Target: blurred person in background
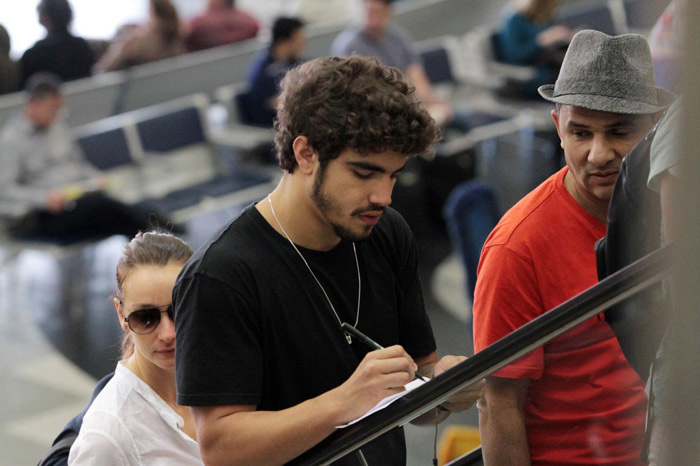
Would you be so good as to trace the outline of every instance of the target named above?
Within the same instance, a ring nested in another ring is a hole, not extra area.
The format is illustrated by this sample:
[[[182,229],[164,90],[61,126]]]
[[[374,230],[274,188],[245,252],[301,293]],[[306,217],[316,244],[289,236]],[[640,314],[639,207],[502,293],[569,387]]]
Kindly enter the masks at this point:
[[[195,17],[189,22],[186,43],[187,51],[196,51],[253,38],[258,34],[260,27],[258,21],[250,14],[236,7],[235,0],[209,0],[206,11]]]
[[[133,66],[179,55],[185,52],[183,31],[176,8],[170,0],[149,0],[149,18],[146,23],[123,28],[95,65],[95,72],[115,71]]]
[[[276,113],[275,109],[278,95],[280,82],[288,70],[296,66],[302,62],[302,54],[307,42],[303,21],[294,17],[279,17],[274,22],[272,28],[272,38],[270,46],[257,55],[249,68],[247,80],[249,89],[244,98],[246,109],[244,123],[265,127],[272,127]]]
[[[18,89],[17,65],[15,61],[10,58],[11,42],[10,37],[8,32],[4,26],[0,24],[0,95],[17,91]]]
[[[43,71],[54,73],[60,77],[63,82],[91,76],[91,69],[95,61],[94,53],[87,41],[82,38],[72,35],[69,28],[73,18],[73,11],[67,0],[41,0],[37,8],[39,22],[47,30],[47,36],[25,51],[20,60],[20,88],[25,87],[28,79],[35,73]]]
[[[147,228],[152,221],[165,226],[168,222],[166,218],[136,207],[124,204],[109,197],[103,192],[104,178],[82,155],[72,140],[71,134],[61,115],[64,103],[59,77],[48,73],[37,73],[29,81],[26,90],[28,99],[22,111],[7,122],[0,132],[0,200],[12,205],[17,212],[10,220],[9,232],[16,238],[47,240],[65,243],[88,239],[102,238],[118,234],[130,237]]]
[[[536,66],[536,75],[529,81],[511,90],[523,97],[538,97],[537,88],[556,79],[569,43],[573,36],[573,32],[565,26],[555,24],[554,20],[559,0],[519,0],[515,5],[515,9],[509,13],[496,37],[497,53],[499,60],[512,65],[531,66]]]
[[[450,103],[436,96],[412,39],[407,31],[392,22],[393,15],[392,0],[363,0],[364,14],[361,24],[349,27],[337,36],[331,45],[331,55],[345,57],[354,54],[377,58],[382,64],[399,68],[415,87],[417,96],[422,100],[430,114],[440,126],[451,126],[466,132],[470,129],[467,116],[455,112]]]

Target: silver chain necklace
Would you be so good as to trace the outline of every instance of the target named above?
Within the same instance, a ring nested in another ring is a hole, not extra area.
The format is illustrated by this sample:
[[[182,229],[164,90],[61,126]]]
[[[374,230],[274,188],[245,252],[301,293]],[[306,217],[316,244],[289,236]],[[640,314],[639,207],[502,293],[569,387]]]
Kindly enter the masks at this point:
[[[333,305],[326,291],[312,270],[307,261],[289,236],[281,224],[275,212],[271,198],[271,195],[267,197],[271,210],[272,214],[277,224],[290,244],[300,257],[323,293],[327,301],[341,328],[343,323]],[[357,269],[358,285],[358,294],[357,303],[356,320],[353,327],[357,327],[359,321],[360,311],[361,289],[361,278],[357,253],[355,243],[352,241],[352,246]],[[352,344],[352,340],[351,335],[346,332],[344,332],[348,344]]]

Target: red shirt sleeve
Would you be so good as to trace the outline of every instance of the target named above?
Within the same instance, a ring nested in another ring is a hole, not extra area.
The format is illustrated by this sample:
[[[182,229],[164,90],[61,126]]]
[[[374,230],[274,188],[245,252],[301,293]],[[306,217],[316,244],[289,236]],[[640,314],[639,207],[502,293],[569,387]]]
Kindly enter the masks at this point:
[[[479,351],[542,314],[544,311],[534,268],[532,262],[525,257],[502,245],[484,247],[479,265],[473,307],[473,331],[475,352]],[[491,375],[498,377],[540,379],[544,368],[543,348],[540,347]]]

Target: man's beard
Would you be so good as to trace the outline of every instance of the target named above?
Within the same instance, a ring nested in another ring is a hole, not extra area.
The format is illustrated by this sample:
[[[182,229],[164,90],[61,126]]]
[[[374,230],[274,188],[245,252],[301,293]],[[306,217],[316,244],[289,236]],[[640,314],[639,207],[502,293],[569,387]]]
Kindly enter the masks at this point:
[[[311,195],[312,200],[322,214],[333,228],[335,234],[343,240],[352,241],[359,241],[368,237],[372,230],[372,226],[366,225],[361,232],[354,231],[330,220],[328,215],[333,212],[339,212],[341,211],[335,198],[328,196],[323,193],[323,188],[325,180],[325,172],[327,164],[322,163],[315,177]],[[352,216],[358,215],[370,211],[383,211],[386,209],[382,206],[370,205],[368,207],[360,208],[352,212]]]

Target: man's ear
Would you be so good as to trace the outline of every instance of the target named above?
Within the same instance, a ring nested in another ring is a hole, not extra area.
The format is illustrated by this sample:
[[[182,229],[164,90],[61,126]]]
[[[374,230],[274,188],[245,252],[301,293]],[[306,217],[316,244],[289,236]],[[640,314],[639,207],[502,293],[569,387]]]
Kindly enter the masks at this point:
[[[123,308],[120,301],[117,297],[114,297],[113,300],[118,316],[120,325],[125,332],[129,330],[128,327],[128,323],[124,320],[125,316],[124,313]]]
[[[559,116],[558,111],[555,109],[551,111],[551,115],[555,124],[556,129],[559,137],[560,139],[560,145],[562,149],[564,148],[562,135],[560,130],[559,121]]]
[[[317,154],[310,144],[306,136],[297,136],[293,142],[293,149],[298,168],[302,172],[308,174],[312,174],[318,160]]]

